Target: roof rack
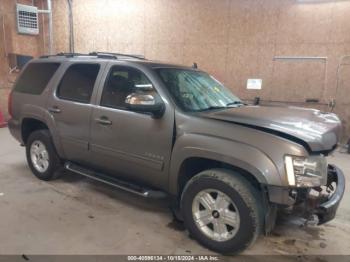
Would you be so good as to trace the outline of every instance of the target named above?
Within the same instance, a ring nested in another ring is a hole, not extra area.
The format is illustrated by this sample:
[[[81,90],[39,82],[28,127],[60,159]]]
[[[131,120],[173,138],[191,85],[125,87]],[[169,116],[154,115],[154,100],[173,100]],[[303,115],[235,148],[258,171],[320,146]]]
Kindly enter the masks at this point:
[[[88,54],[78,53],[66,53],[60,52],[62,53],[58,53],[55,55],[48,55],[40,56],[40,58],[46,58],[59,56],[63,56],[69,58],[75,57],[78,56],[92,56],[100,58],[109,59],[118,59],[122,57],[127,58],[134,58],[138,59],[145,60],[145,57],[141,55],[125,54],[120,53],[100,52],[92,52]]]

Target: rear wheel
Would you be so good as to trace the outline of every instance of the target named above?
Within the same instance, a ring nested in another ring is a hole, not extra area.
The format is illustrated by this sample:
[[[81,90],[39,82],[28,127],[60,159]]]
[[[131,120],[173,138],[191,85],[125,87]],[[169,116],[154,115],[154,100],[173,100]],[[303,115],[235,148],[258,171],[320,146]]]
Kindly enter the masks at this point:
[[[58,156],[54,147],[50,133],[48,130],[37,130],[30,134],[27,141],[26,146],[26,155],[28,164],[35,176],[42,180],[46,180],[46,181],[54,179],[59,175],[59,171],[61,168],[61,162]]]
[[[232,254],[242,251],[254,242],[258,236],[261,230],[263,222],[263,212],[258,192],[251,184],[238,174],[229,170],[219,169],[203,171],[191,179],[186,185],[182,195],[182,211],[185,224],[191,235],[200,243],[211,250],[224,254]]]

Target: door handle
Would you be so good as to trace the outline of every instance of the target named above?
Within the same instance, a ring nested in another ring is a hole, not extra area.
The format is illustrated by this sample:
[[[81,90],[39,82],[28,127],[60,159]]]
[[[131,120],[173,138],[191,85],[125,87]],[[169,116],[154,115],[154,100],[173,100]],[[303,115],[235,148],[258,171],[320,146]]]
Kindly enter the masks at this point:
[[[61,111],[57,106],[53,106],[55,107],[48,108],[48,111],[52,113],[60,113]]]
[[[112,120],[111,122],[108,118],[104,117],[100,117],[102,118],[96,118],[95,121],[100,124],[103,125],[112,125]]]

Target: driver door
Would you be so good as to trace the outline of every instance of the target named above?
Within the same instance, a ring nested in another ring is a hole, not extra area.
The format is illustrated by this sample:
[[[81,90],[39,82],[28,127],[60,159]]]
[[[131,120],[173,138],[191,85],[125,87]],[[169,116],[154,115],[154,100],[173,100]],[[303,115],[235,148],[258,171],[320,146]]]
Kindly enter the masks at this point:
[[[91,161],[94,166],[101,170],[113,175],[139,181],[151,185],[160,187],[167,184],[167,176],[172,145],[172,141],[174,118],[173,109],[166,107],[163,117],[156,119],[148,114],[130,111],[126,106],[125,101],[128,95],[137,92],[146,92],[151,95],[160,97],[152,82],[150,77],[140,70],[135,67],[115,65],[111,64],[104,84],[100,93],[100,98],[98,104],[93,110],[92,114],[90,143]],[[147,91],[141,89],[147,85]]]

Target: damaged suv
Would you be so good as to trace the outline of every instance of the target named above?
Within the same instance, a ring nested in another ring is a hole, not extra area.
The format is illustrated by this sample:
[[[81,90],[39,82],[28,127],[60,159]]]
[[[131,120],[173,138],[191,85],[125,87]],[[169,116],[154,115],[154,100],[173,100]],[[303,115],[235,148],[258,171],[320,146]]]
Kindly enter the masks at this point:
[[[26,66],[16,82],[9,100],[9,110],[11,117],[9,128],[13,136],[25,147],[28,164],[34,175],[43,180],[54,179],[65,169],[139,195],[143,197],[156,198],[169,197],[174,213],[181,219],[192,236],[204,246],[219,253],[230,254],[244,250],[262,233],[268,233],[273,228],[277,209],[286,207],[302,210],[300,214],[306,218],[317,217],[318,224],[323,224],[334,218],[345,189],[344,174],[335,166],[327,164],[326,156],[334,151],[340,138],[341,123],[335,114],[305,108],[261,106],[246,105],[219,82],[208,74],[196,68],[150,61],[138,56],[107,53],[91,53],[86,55],[72,54],[61,54],[35,59]]]

